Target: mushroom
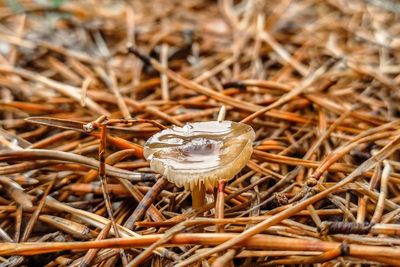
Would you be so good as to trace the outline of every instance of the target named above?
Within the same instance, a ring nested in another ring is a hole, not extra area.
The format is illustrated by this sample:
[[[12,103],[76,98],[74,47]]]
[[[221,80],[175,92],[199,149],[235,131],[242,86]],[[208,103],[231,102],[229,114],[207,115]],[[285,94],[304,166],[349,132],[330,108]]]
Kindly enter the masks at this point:
[[[206,187],[215,187],[220,180],[230,180],[244,167],[250,158],[253,150],[252,143],[255,137],[254,131],[250,126],[246,124],[228,121],[209,121],[205,122],[199,122],[189,123],[182,127],[173,126],[172,128],[164,130],[152,136],[144,145],[144,155],[146,159],[150,161],[150,166],[152,170],[165,176],[168,180],[176,185],[192,192],[192,204],[193,208],[199,208],[204,204],[205,192]]]

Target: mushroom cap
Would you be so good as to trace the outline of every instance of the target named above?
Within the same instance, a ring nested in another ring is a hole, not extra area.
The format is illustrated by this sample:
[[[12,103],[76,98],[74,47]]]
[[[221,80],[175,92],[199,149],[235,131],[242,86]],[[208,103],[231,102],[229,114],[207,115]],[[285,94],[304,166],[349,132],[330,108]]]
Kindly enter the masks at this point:
[[[219,180],[228,180],[233,178],[246,164],[250,158],[253,150],[252,143],[255,137],[255,133],[251,126],[246,124],[228,121],[209,121],[207,122],[201,122],[189,123],[182,127],[174,127],[162,131],[152,136],[144,145],[144,155],[147,160],[150,160],[150,166],[152,170],[163,175],[171,182],[180,187],[184,187],[191,190],[202,183],[208,186],[216,186]]]

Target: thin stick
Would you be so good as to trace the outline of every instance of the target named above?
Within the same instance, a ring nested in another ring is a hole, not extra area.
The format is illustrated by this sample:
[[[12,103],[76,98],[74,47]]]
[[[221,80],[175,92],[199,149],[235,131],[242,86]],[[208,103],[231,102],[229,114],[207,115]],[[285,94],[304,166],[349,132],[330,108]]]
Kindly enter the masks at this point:
[[[217,197],[215,207],[215,218],[218,219],[223,219],[224,217],[224,204],[225,206],[224,197],[224,189],[227,181],[221,180],[218,181],[217,193]],[[218,225],[217,228],[217,232],[220,232],[218,233],[224,232],[224,229],[223,225]]]
[[[18,244],[12,243],[6,243],[0,244],[0,255],[27,255],[49,253],[63,250],[92,249],[96,248],[100,249],[105,248],[111,248],[146,247],[158,241],[164,235],[156,234],[137,237],[124,238],[79,242],[42,242],[22,243]],[[286,250],[291,251],[327,251],[336,249],[341,243],[282,237],[267,235],[254,235],[239,245],[243,247],[269,250],[270,249]],[[208,245],[213,246],[231,239],[241,234],[224,233],[212,234],[191,233],[187,234],[178,233],[171,238],[167,245],[175,246],[200,243],[204,245]],[[378,257],[382,257],[395,258],[400,256],[400,252],[395,248],[383,246],[377,246],[349,244],[349,256],[353,256],[357,257],[374,254]]]
[[[321,77],[326,71],[326,70],[329,65],[330,64],[327,64],[322,66],[315,71],[303,80],[300,84],[285,95],[280,98],[275,102],[260,110],[248,116],[242,120],[240,121],[243,123],[248,123],[250,122],[261,115],[287,102],[302,93],[306,89],[315,81]]]
[[[105,161],[106,138],[107,125],[102,124],[100,127],[101,132],[101,136],[99,150],[99,171],[98,173],[101,184],[102,191],[104,200],[106,205],[107,212],[111,222],[112,228],[113,226],[115,236],[118,238],[120,237],[119,231],[114,219],[114,215],[113,214],[111,201],[109,196],[107,192],[107,181],[105,169],[106,168]],[[120,254],[124,267],[127,263],[127,259],[125,254],[123,250],[120,250]],[[98,123],[102,123],[102,121],[98,121]]]
[[[150,211],[149,207],[151,206],[154,201],[154,200],[159,194],[163,189],[164,187],[168,182],[168,180],[164,177],[160,177],[157,181],[153,186],[146,194],[142,199],[137,206],[134,211],[124,224],[129,228],[131,228],[135,223],[136,222],[141,220],[147,211]]]
[[[384,160],[383,162],[384,168],[383,168],[381,181],[380,192],[378,202],[377,202],[375,211],[371,219],[371,223],[376,223],[380,222],[383,213],[384,207],[384,201],[386,200],[388,191],[388,183],[390,175],[391,171],[392,173],[392,168],[388,161]]]
[[[90,266],[91,263],[99,250],[100,249],[89,249],[85,255],[82,259],[79,265],[79,267],[83,267]],[[101,240],[107,237],[108,234],[111,228],[111,223],[108,223],[101,231],[97,237],[96,240]]]
[[[346,256],[348,253],[348,247],[346,244],[342,244],[336,248],[325,252],[320,255],[316,256],[308,257],[301,257],[289,259],[274,260],[270,261],[267,265],[263,265],[266,266],[286,265],[299,264],[311,264],[318,263],[327,262],[336,258],[340,256]]]
[[[44,205],[47,197],[50,191],[53,186],[55,181],[53,180],[47,187],[40,202],[35,211],[29,221],[21,238],[21,242],[23,242],[27,241],[33,229],[34,225],[35,224]]]
[[[161,73],[160,75],[161,81],[161,89],[162,99],[166,101],[168,101],[170,100],[169,89],[168,80],[168,76],[165,74]],[[164,43],[161,47],[160,61],[162,66],[165,68],[169,67],[168,66],[168,45]]]

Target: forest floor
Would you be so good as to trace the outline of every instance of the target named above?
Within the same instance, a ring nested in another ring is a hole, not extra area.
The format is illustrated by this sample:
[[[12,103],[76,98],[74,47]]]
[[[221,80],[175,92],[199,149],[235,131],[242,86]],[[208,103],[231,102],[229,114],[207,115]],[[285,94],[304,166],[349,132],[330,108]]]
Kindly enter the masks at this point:
[[[0,3],[0,266],[274,266],[278,265],[355,266],[400,266],[400,166],[398,149],[400,145],[400,5],[397,1],[317,0],[284,1],[234,0],[204,1],[199,0],[109,1],[54,1],[10,0]],[[219,114],[227,120],[251,125],[255,132],[252,157],[232,180],[217,183],[219,189],[207,186],[204,205],[195,206],[190,191],[175,185],[152,171],[143,154],[143,147],[147,139],[164,128],[181,127],[187,123],[217,120]]]

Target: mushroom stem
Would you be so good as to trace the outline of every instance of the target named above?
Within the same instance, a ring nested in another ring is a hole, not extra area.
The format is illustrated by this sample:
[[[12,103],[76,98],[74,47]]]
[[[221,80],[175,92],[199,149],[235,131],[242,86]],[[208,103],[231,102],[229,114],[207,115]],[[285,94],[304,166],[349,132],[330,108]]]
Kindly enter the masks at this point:
[[[199,186],[197,186],[193,189],[191,194],[192,196],[192,208],[195,209],[199,209],[204,206],[205,202],[205,195],[206,189],[204,183],[200,183]]]

